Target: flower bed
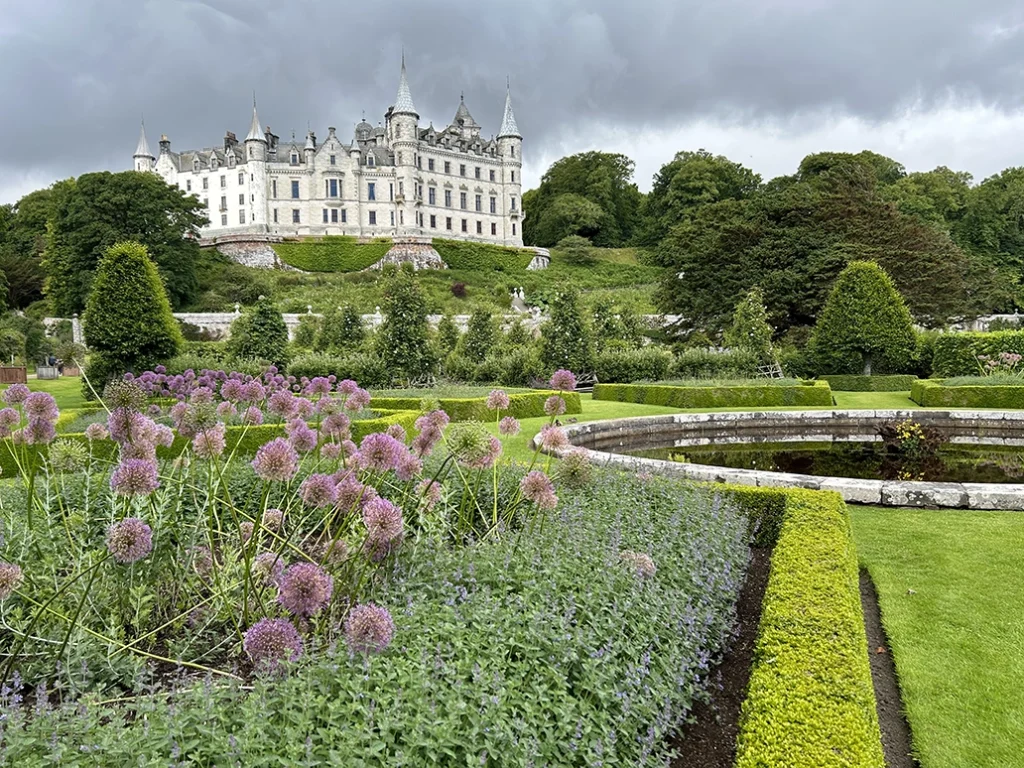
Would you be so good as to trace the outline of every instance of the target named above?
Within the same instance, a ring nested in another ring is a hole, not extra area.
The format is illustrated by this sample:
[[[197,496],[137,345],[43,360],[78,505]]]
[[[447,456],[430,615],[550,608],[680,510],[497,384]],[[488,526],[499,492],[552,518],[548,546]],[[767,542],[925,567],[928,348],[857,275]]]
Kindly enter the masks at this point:
[[[425,398],[417,397],[373,397],[375,406],[396,410],[409,410],[420,409],[425,399],[429,402],[436,402],[448,415],[453,421],[493,421],[496,412],[488,408],[487,397],[457,398],[443,397],[435,401],[429,395]],[[556,394],[549,390],[509,395],[510,403],[506,410],[508,414],[521,419],[548,415],[545,410],[545,405],[550,397]],[[565,414],[578,414],[583,412],[579,394],[572,392],[562,392],[557,395],[565,401]]]
[[[859,392],[893,392],[910,390],[913,383],[919,379],[915,375],[826,375],[817,377],[828,383],[832,391]]]
[[[595,384],[593,396],[594,400],[606,400],[683,408],[719,408],[797,406],[811,407],[832,405],[831,389],[826,381],[815,381],[793,386],[775,386],[766,384],[759,386],[716,386],[712,387],[651,385]]]
[[[944,386],[942,381],[930,379],[916,381],[911,390],[911,399],[923,407],[993,409],[1009,410],[1024,409],[1024,379],[1019,386],[998,385],[992,386],[986,385]]]

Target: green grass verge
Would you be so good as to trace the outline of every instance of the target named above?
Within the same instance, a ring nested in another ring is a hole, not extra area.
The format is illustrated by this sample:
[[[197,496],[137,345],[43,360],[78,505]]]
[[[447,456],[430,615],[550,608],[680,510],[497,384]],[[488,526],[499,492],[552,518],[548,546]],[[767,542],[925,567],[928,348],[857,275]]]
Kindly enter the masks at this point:
[[[617,384],[597,384],[594,388],[594,399],[671,406],[679,408],[702,408],[742,407],[755,408],[778,406],[832,406],[832,393],[826,381],[790,386],[757,385],[745,386],[715,386],[711,387]]]
[[[352,272],[362,270],[374,264],[384,257],[392,246],[392,240],[384,238],[361,243],[353,236],[327,236],[320,239],[308,239],[300,241],[290,241],[271,245],[275,252],[284,263],[306,272]]]
[[[771,525],[779,525],[758,634],[748,695],[743,705],[737,747],[736,768],[818,768],[822,766],[844,766],[850,768],[885,768],[858,587],[858,564],[845,503],[833,492],[736,488],[730,492],[741,504],[747,501]],[[779,521],[780,499],[785,506]]]
[[[82,378],[69,376],[51,380],[42,380],[29,378],[27,385],[30,390],[47,392],[54,396],[59,410],[84,407],[87,403],[81,392]],[[6,388],[6,384],[0,387],[0,393]]]
[[[1011,768],[1024,766],[1024,623],[1024,581],[1020,579],[1021,553],[1024,549],[1024,516],[1003,512],[931,511],[858,508],[850,510],[860,560],[870,573],[879,593],[882,617],[896,664],[917,757],[923,768]]]
[[[926,407],[943,408],[962,408],[1011,410],[1024,408],[1024,386],[943,386],[940,380],[920,380],[913,383],[910,398],[918,404]]]

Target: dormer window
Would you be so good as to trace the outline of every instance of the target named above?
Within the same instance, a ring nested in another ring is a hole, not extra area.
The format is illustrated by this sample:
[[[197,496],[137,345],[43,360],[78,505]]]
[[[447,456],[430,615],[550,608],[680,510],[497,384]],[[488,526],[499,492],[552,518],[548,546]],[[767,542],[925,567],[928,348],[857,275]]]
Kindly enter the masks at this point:
[[[198,158],[194,158],[193,161],[193,171],[194,173],[198,173],[200,169],[200,162]]]
[[[235,157],[233,151],[228,154],[228,163],[229,167],[234,167],[235,161]]]
[[[290,155],[290,165],[299,165],[299,156],[297,152],[293,151]]]
[[[367,165],[371,167],[375,166],[375,158],[373,154],[369,154],[367,157]]]

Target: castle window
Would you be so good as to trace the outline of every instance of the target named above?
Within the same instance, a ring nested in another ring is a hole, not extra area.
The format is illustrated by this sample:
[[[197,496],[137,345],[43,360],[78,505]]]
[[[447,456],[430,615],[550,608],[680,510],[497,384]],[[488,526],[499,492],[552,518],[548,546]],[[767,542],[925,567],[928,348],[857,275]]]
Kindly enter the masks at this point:
[[[428,192],[428,203],[431,205],[436,205],[436,189],[433,187],[429,187]]]
[[[272,181],[272,196],[273,198],[277,198],[277,180],[275,179],[273,180]]]
[[[338,223],[338,209],[332,209],[331,212],[331,223]]]
[[[220,186],[223,190],[227,185],[226,180],[226,176],[221,174],[220,179]]]
[[[341,222],[346,224],[347,220],[347,213],[345,209],[341,209]]]
[[[245,213],[244,208],[243,210],[239,210],[239,223],[244,225],[246,222],[245,217]]]
[[[514,183],[516,179],[515,178],[516,174],[514,170],[512,170],[511,173],[511,182]]]
[[[222,214],[221,217],[221,225],[226,227],[228,222],[227,221],[227,214]]]
[[[394,199],[394,185],[393,183],[389,183],[389,200],[393,201]]]
[[[392,227],[396,226],[395,225],[395,213],[393,209],[390,213],[390,222]]]
[[[516,233],[516,225],[514,222],[512,225],[512,233],[515,237]]]
[[[494,169],[489,170],[489,179],[491,182],[495,182],[496,178],[496,173]]]
[[[492,237],[497,235],[497,230],[496,223],[491,222],[491,233]]]
[[[477,235],[482,234],[482,222],[478,221],[476,223],[476,231]]]
[[[328,182],[328,196],[333,198],[338,197],[338,179],[330,179]]]
[[[497,213],[497,198],[491,195],[490,200],[490,213],[495,214]]]
[[[436,216],[432,214],[431,216],[430,214],[430,226],[432,229],[436,229]]]
[[[445,190],[444,193],[445,206],[450,208],[452,205],[452,201],[451,190]]]
[[[328,157],[330,157],[330,165],[335,167],[336,163],[336,155],[332,154]]]
[[[477,194],[475,197],[475,208],[476,212],[482,212],[482,195]]]
[[[248,151],[248,155],[250,159],[254,157],[254,148],[251,146],[249,146]]]
[[[298,153],[293,151],[290,155],[290,165],[299,165],[299,157]]]
[[[273,209],[273,221],[275,224],[278,223],[278,209],[274,208],[276,209]]]
[[[512,196],[514,197],[511,197],[511,210],[514,211],[516,210],[516,197]]]
[[[300,209],[292,209],[292,222],[296,224],[300,223]]]
[[[404,182],[400,180],[399,183],[399,194],[400,196],[404,196]]]
[[[191,192],[192,184],[191,180],[186,180],[186,191]]]
[[[433,159],[428,159],[428,170],[430,171],[434,171],[435,169],[435,160]]]
[[[204,190],[208,190],[208,181],[209,181],[208,177],[203,177],[202,182],[202,189]]]
[[[460,175],[464,177],[466,176],[466,165],[464,164],[460,164]]]
[[[422,170],[422,160],[421,156],[416,155],[416,164],[418,169]]]
[[[475,171],[475,178],[477,179],[481,179],[481,168],[476,166]]]
[[[238,177],[238,184],[243,186],[244,182],[244,172],[239,172]]]
[[[239,205],[244,205],[244,193],[240,193],[242,194],[239,194]]]
[[[223,211],[227,209],[227,200],[226,196],[221,196],[220,206],[220,210]]]
[[[461,231],[465,233],[468,232],[468,220],[466,219],[462,219],[461,224]]]
[[[375,167],[375,156],[372,154],[368,154],[367,159],[367,165],[371,167]]]
[[[451,165],[449,161],[445,161],[444,164],[444,173],[446,174],[450,174],[451,172]]]
[[[198,173],[200,168],[200,163],[198,158],[194,158],[193,163],[193,171],[194,173]]]
[[[372,226],[376,226],[377,221],[376,220],[376,211],[371,210],[369,213],[369,224]]]
[[[291,180],[291,197],[294,199],[298,199],[300,195],[299,188],[299,180]]]
[[[452,229],[452,218],[450,217],[446,217],[446,229],[449,231],[453,230]]]
[[[516,147],[512,146],[510,148],[510,155],[513,159],[515,156],[515,148]]]
[[[367,186],[368,190],[368,200],[372,201],[376,200],[375,191],[375,183],[369,182]]]
[[[323,223],[328,223],[329,219],[329,213],[328,209],[323,209],[322,212]]]
[[[460,207],[463,211],[467,209],[467,193],[463,192],[460,192]]]

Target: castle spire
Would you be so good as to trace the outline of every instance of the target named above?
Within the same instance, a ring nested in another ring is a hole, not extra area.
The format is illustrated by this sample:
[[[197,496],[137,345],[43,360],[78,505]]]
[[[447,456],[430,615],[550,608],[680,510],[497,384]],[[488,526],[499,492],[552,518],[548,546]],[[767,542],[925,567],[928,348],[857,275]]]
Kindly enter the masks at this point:
[[[253,109],[251,125],[248,135],[246,137],[245,141],[250,141],[252,140],[266,142],[266,139],[261,128],[257,112],[255,91],[253,97]]]
[[[404,52],[403,50],[400,81],[393,114],[407,114],[415,116],[418,120],[419,115],[413,103],[410,90],[407,79]]]
[[[523,139],[519,131],[512,107],[510,91],[510,85],[507,80],[507,88],[503,119],[498,135],[498,139],[505,138],[516,138]]]
[[[141,157],[155,159],[149,148],[145,130],[144,120],[142,120],[138,144],[133,157],[139,158]]]

